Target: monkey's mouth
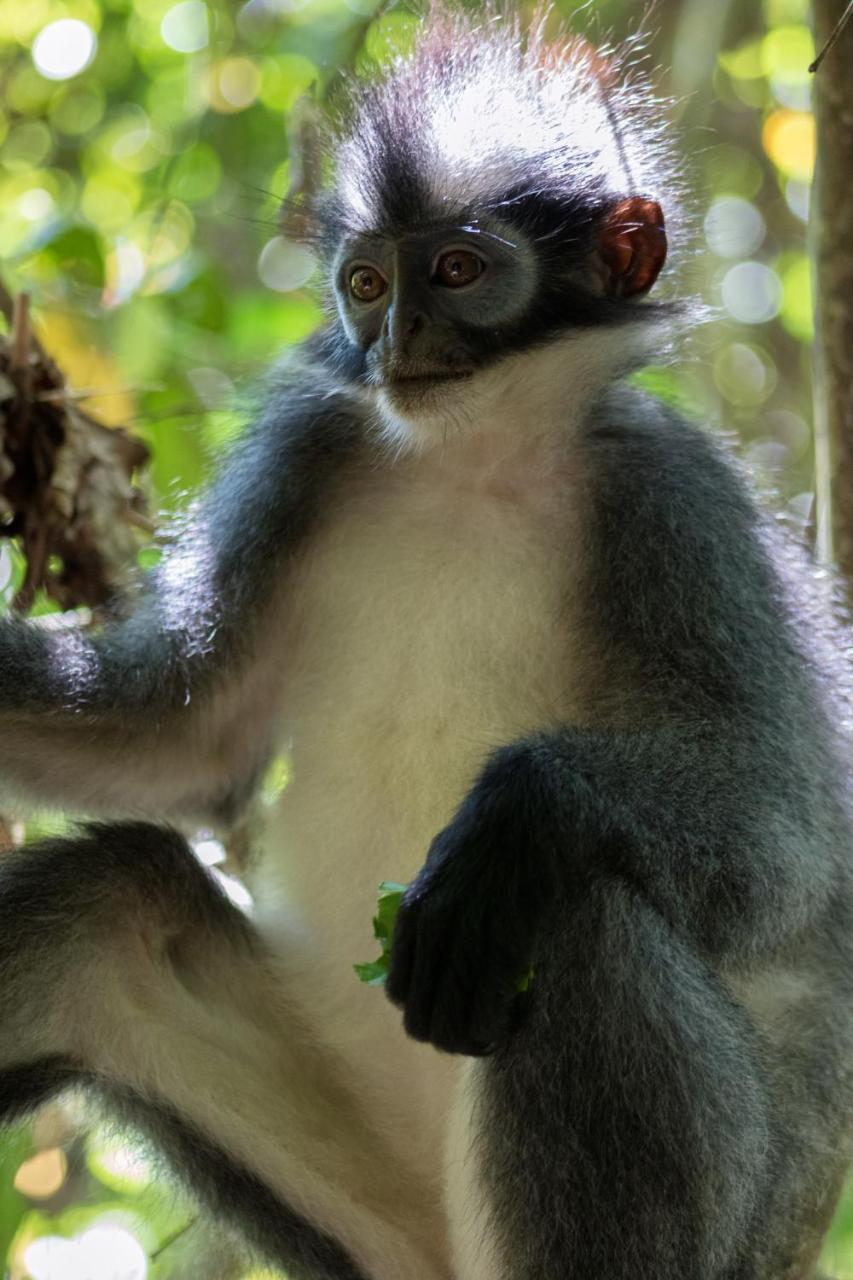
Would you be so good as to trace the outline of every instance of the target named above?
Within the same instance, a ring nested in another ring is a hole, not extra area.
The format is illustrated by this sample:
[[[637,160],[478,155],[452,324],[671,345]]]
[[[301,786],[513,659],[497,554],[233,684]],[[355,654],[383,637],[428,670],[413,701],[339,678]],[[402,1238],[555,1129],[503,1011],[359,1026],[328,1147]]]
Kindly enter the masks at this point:
[[[430,371],[406,373],[388,373],[374,384],[379,390],[383,390],[391,394],[423,391],[445,384],[468,380],[473,376],[474,369],[463,369],[451,371]]]

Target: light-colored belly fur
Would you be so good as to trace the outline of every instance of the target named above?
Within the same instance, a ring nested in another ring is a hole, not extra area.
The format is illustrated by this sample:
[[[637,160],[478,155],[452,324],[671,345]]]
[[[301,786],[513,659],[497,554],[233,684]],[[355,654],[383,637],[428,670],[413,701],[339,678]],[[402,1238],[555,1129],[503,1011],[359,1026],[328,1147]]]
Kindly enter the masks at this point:
[[[543,450],[523,459],[479,456],[477,444],[438,457],[405,460],[379,474],[367,473],[297,567],[282,646],[281,748],[288,754],[290,780],[266,823],[255,881],[259,893],[258,924],[287,963],[307,1019],[321,1042],[343,1057],[347,1078],[400,1160],[401,1177],[416,1183],[424,1213],[439,1203],[449,1119],[460,1062],[410,1040],[382,991],[359,984],[351,965],[377,955],[371,924],[380,880],[410,881],[425,859],[431,840],[451,818],[491,751],[524,733],[566,720],[572,712],[572,534],[575,518],[570,469]]]

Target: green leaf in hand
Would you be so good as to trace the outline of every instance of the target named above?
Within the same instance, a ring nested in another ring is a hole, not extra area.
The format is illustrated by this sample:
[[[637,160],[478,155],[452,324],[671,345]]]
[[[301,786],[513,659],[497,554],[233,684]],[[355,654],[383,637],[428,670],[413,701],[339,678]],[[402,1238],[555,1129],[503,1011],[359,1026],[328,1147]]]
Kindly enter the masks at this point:
[[[407,886],[399,883],[386,881],[380,884],[377,912],[373,920],[374,935],[381,946],[381,953],[376,961],[353,965],[360,982],[375,986],[384,984],[389,970],[391,946],[396,918],[400,903]]]
[[[377,912],[373,919],[373,931],[381,949],[381,954],[375,961],[358,964],[352,966],[360,981],[373,986],[383,985],[387,978],[390,962],[390,955],[395,923],[400,904],[408,885],[387,881],[380,884]],[[533,966],[530,966],[525,974],[518,979],[517,990],[522,993],[527,991],[534,976]]]

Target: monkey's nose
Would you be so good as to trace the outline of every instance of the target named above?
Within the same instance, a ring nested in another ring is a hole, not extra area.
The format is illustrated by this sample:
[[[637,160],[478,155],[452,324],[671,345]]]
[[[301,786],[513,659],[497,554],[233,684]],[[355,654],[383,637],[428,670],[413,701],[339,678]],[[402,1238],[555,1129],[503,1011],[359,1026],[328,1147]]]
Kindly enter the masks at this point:
[[[427,327],[427,319],[424,313],[417,309],[402,309],[395,306],[389,309],[383,325],[384,335],[398,353],[405,353],[406,345]]]

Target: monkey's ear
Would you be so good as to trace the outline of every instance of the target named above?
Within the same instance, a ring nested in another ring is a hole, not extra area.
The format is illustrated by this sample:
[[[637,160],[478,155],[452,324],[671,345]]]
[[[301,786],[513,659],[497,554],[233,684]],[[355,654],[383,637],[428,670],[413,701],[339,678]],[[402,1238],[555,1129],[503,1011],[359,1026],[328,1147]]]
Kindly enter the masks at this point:
[[[597,245],[598,253],[604,276],[603,285],[605,295],[614,298],[642,296],[653,286],[666,259],[667,243],[663,212],[657,202],[640,197],[630,197],[621,201],[609,210],[599,228]]]
[[[309,242],[316,237],[314,213],[314,201],[322,187],[323,147],[322,115],[316,100],[316,82],[294,103],[291,112],[288,131],[290,164],[290,180],[288,190],[281,203],[279,225],[283,237],[297,241]]]

